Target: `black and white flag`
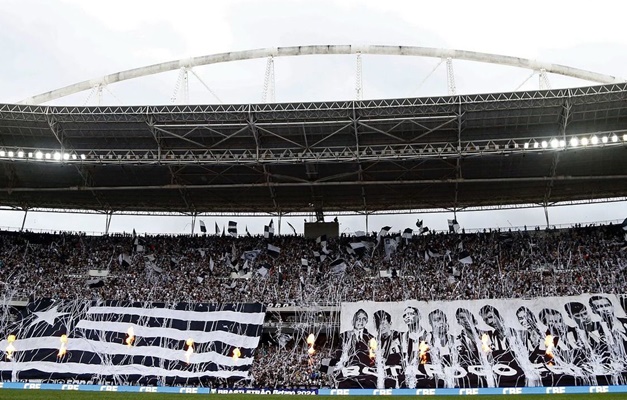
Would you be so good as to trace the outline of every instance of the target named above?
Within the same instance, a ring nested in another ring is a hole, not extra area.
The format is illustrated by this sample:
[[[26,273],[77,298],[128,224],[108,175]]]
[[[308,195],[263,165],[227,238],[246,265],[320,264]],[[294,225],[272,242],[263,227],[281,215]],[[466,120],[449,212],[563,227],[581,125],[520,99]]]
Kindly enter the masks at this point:
[[[253,250],[245,251],[243,252],[241,258],[248,261],[253,262],[255,261],[258,256],[261,252],[261,250],[255,249],[257,250]]]
[[[452,233],[456,233],[459,231],[460,227],[456,219],[449,219],[448,222],[449,232]]]
[[[627,231],[627,218],[622,222],[621,226],[624,231]]]
[[[181,303],[175,304],[118,302],[58,301],[43,299],[27,305],[15,324],[7,328],[17,339],[13,345],[16,349],[11,360],[4,358],[0,361],[0,377],[10,379],[12,375],[17,379],[63,379],[90,380],[97,377],[122,383],[135,382],[145,385],[159,378],[166,384],[197,384],[210,377],[230,379],[249,379],[254,352],[258,346],[265,316],[265,306],[261,304],[211,304]],[[235,361],[231,356],[235,347],[241,351],[241,357]],[[9,345],[5,338],[0,343],[2,350]]]
[[[423,227],[423,220],[419,219],[418,219],[416,223],[416,225],[419,229]]]
[[[269,269],[264,266],[261,266],[261,267],[257,269],[257,271],[261,276],[265,278],[268,275]]]
[[[395,239],[395,238],[390,237],[386,237],[384,240],[384,248],[386,256],[386,259],[389,259],[392,254],[396,251],[398,243]]]
[[[278,247],[271,244],[268,244],[267,247],[267,252],[271,257],[276,258],[279,256],[281,249]]]
[[[133,249],[135,253],[141,253],[145,251],[144,241],[137,237],[134,240],[133,245]]]
[[[103,278],[93,278],[95,279],[90,279],[86,282],[88,287],[91,288],[98,288],[103,287],[105,283]]]
[[[216,235],[220,235],[220,229],[216,221],[215,224],[215,233]]]
[[[131,264],[131,258],[128,254],[124,253],[119,255],[118,259],[120,266],[125,267],[129,267]]]
[[[318,263],[319,263],[325,260],[327,256],[326,254],[316,251],[314,251],[314,257]]]
[[[337,259],[331,262],[330,267],[330,271],[333,275],[334,274],[345,272],[347,265],[344,259],[340,258]]]
[[[407,228],[403,231],[402,238],[407,239],[412,239],[413,235],[413,231],[411,228]]]
[[[272,239],[274,235],[274,227],[271,225],[267,225],[269,226],[264,226],[264,238],[268,239]]]
[[[199,223],[200,229],[202,233],[206,233],[207,231],[206,226],[204,221],[200,220]]]
[[[380,231],[378,234],[378,241],[379,239],[379,238],[388,234],[391,228],[390,226],[384,226]]]
[[[233,221],[229,221],[228,226],[228,232],[231,236],[236,237],[237,237],[237,222]]]
[[[356,256],[360,257],[364,255],[368,246],[367,247],[368,242],[361,241],[359,242],[353,242],[349,244],[352,251]]]
[[[472,258],[469,252],[467,251],[462,251],[459,255],[459,261],[463,264],[472,264],[473,262]]]

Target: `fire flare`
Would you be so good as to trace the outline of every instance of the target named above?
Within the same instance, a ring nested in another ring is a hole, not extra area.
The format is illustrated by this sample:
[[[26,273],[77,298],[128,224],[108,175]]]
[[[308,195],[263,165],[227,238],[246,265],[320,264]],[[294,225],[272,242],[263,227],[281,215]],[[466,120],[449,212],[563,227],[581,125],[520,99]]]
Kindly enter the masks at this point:
[[[427,362],[427,351],[428,351],[430,347],[428,345],[425,341],[421,341],[419,345],[419,355],[420,363],[422,364],[426,364]]]
[[[61,345],[58,353],[58,358],[61,358],[66,354],[67,350],[67,345],[68,339],[66,334],[62,334],[60,338]]]
[[[12,343],[16,340],[16,336],[14,335],[9,335],[7,339],[8,343],[8,345],[6,348],[6,355],[7,359],[11,360],[16,349],[15,348]]]
[[[241,355],[241,352],[239,348],[234,348],[233,351],[232,357],[234,361],[237,361]]]
[[[486,353],[488,353],[492,351],[492,350],[489,344],[489,337],[487,334],[483,334],[481,338],[482,344],[482,350]]]
[[[129,327],[127,331],[127,339],[126,337],[125,342],[129,348],[130,347],[131,347],[133,343],[135,338],[134,331],[133,327]]]
[[[190,358],[191,356],[194,352],[194,340],[190,338],[186,340],[187,349],[185,353],[186,361],[189,365]]]
[[[314,345],[315,341],[315,337],[313,333],[307,337],[306,341],[309,346],[308,353],[311,357],[315,352]]]
[[[378,347],[378,344],[375,338],[371,338],[369,341],[369,357],[372,359],[374,359],[376,355],[375,353]]]
[[[546,356],[549,358],[548,365],[554,365],[553,361],[554,357],[554,352],[553,354],[554,348],[554,338],[551,334],[547,334],[547,335],[544,342],[546,350],[545,351]]]

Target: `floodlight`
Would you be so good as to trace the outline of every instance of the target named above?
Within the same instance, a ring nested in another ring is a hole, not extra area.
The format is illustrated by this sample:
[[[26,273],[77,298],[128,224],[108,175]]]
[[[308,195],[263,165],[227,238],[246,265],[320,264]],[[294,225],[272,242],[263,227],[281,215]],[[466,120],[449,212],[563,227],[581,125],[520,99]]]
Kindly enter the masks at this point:
[[[534,148],[538,149],[537,148],[539,147],[539,143],[538,142],[534,142]]]
[[[4,157],[6,154],[4,150],[0,150],[0,157]]]
[[[81,160],[85,160],[86,158],[85,154],[81,154],[80,156]]]
[[[559,142],[557,138],[556,140],[555,138],[551,140],[550,144],[552,148],[557,148],[559,146]]]
[[[55,152],[54,155],[54,159],[58,161],[61,159],[61,154],[59,152]]]
[[[548,144],[547,141],[542,141],[541,145],[542,145],[543,148],[547,148]]]
[[[68,159],[69,161],[70,155],[68,153],[63,153],[63,159],[67,161]]]
[[[607,136],[603,136],[602,138],[602,142],[605,144],[606,143],[608,143],[608,138]]]
[[[618,142],[618,138],[616,134],[613,134],[611,137],[612,142],[614,143]]]
[[[570,140],[570,145],[573,147],[577,147],[579,145],[579,141],[577,137],[572,137]]]
[[[583,137],[581,140],[581,144],[584,146],[587,146],[589,142],[588,138],[587,137]]]
[[[529,143],[527,142],[525,143],[524,144],[524,149],[528,149],[529,147]]]
[[[566,143],[564,139],[560,139],[559,142],[559,147],[565,147]]]
[[[28,153],[28,158],[32,158],[33,157],[33,153],[31,152]]]
[[[13,151],[9,151],[8,153],[8,157],[14,157],[14,153]]]
[[[76,154],[72,154],[71,156],[72,160],[76,160],[77,159],[77,155]]]
[[[17,152],[17,154],[19,158],[23,158],[24,156],[24,152],[20,150],[20,151]]]
[[[599,140],[597,136],[595,134],[591,139],[591,143],[594,145],[598,144]]]
[[[35,154],[35,157],[38,159],[42,159],[43,157],[43,153],[41,151],[37,151]]]
[[[46,159],[51,159],[51,154],[50,153],[46,153],[45,156]]]

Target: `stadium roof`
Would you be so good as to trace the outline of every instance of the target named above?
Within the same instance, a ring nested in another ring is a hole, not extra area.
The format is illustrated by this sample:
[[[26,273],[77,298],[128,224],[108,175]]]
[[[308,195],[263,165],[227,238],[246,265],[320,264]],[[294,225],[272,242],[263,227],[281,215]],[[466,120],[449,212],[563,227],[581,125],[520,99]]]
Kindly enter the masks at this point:
[[[456,209],[522,204],[552,204],[563,201],[604,199],[627,196],[627,83],[567,89],[387,100],[278,104],[72,107],[0,104],[0,205],[7,207],[135,212],[204,213],[309,213],[315,210],[342,212],[374,212],[399,210]]]

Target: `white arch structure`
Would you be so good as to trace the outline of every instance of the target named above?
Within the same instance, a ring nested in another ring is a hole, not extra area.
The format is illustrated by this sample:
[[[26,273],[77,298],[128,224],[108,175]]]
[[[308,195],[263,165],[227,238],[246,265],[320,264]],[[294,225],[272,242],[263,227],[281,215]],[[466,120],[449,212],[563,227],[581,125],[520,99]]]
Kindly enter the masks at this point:
[[[19,102],[23,104],[40,104],[94,88],[99,85],[105,85],[179,69],[185,67],[189,68],[212,64],[272,57],[279,57],[313,55],[338,55],[363,54],[397,56],[413,56],[448,59],[448,58],[509,66],[561,75],[599,83],[611,83],[624,82],[625,80],[617,77],[557,64],[549,63],[528,59],[502,55],[461,50],[410,46],[370,45],[355,46],[351,45],[310,45],[304,46],[281,47],[258,49],[215,54],[177,60],[121,71],[98,78],[80,82],[30,97]]]

